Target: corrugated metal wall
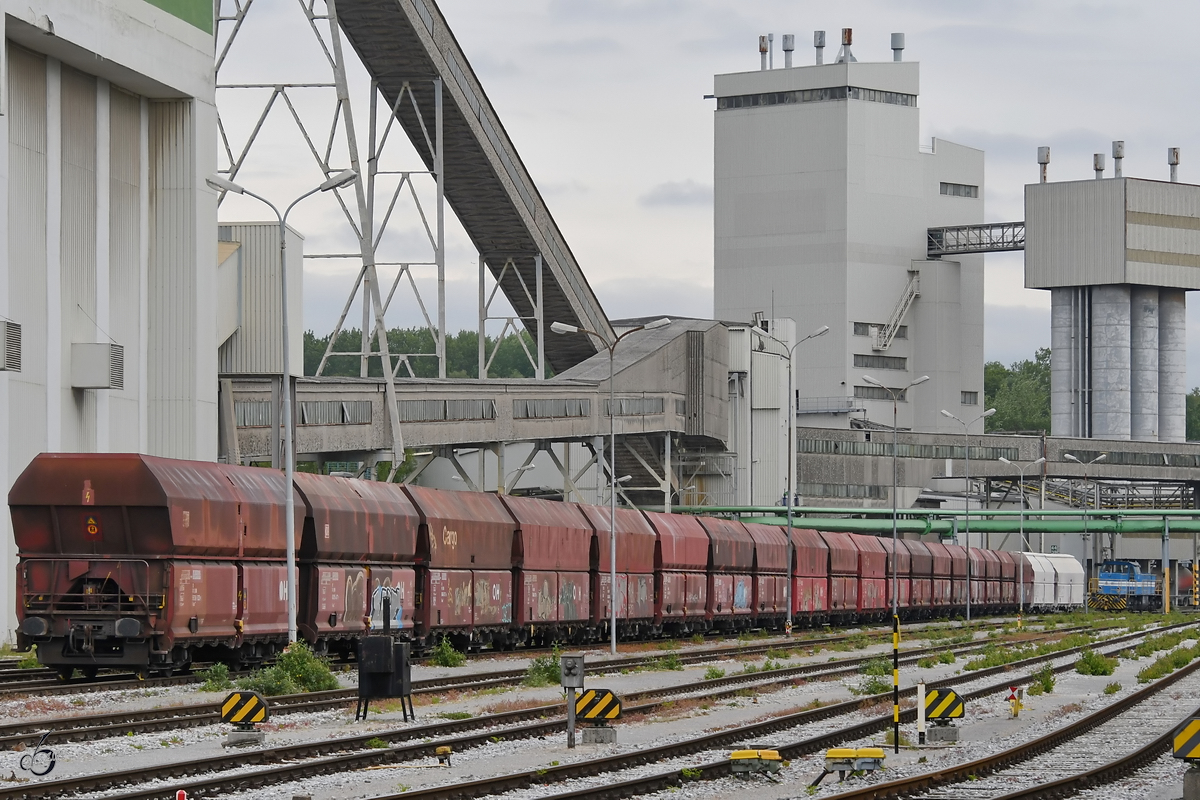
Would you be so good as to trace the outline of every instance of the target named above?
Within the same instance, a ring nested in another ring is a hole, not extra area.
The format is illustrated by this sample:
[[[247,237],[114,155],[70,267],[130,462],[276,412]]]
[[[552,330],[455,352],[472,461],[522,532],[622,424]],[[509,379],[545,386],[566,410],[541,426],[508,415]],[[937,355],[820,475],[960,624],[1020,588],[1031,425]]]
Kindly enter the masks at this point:
[[[220,227],[222,240],[240,242],[242,262],[242,312],[240,328],[218,349],[218,369],[221,374],[279,374],[282,370],[282,325],[279,262],[279,238],[277,224],[265,223],[224,225]],[[287,242],[291,372],[298,376],[303,374],[302,278],[303,238],[289,228]]]
[[[194,364],[196,346],[212,346],[195,341],[196,319],[196,206],[194,188],[195,143],[193,133],[191,100],[151,102],[149,132],[150,150],[150,258],[148,280],[148,329],[153,345],[148,366],[148,438],[151,451],[162,456],[186,458],[195,456],[197,419],[195,402],[198,394]]]
[[[63,445],[73,444],[81,451],[94,451],[96,447],[96,392],[74,392],[70,387],[71,342],[96,342],[96,150],[96,79],[64,65],[61,70],[62,175],[61,198],[61,303],[63,326]]]
[[[139,429],[138,401],[141,378],[136,357],[140,347],[141,307],[140,299],[141,241],[141,104],[139,98],[113,86],[110,90],[109,149],[109,263],[110,309],[108,332],[125,349],[126,361],[124,391],[109,393],[112,436],[110,442],[113,449],[136,449]]]
[[[46,449],[47,409],[45,384],[46,376],[46,229],[47,196],[46,59],[9,43],[7,51],[8,132],[9,136],[8,157],[9,172],[8,203],[9,314],[23,326],[23,348],[22,371],[8,375],[10,416],[8,422],[10,475],[17,475],[35,454]]]

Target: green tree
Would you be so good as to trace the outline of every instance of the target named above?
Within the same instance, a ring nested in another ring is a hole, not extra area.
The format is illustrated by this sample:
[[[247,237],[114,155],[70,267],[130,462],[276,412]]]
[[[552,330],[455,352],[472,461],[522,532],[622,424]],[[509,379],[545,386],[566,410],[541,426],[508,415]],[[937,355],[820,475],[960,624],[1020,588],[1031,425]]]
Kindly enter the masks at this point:
[[[986,431],[1050,431],[1050,349],[1038,348],[1034,359],[1016,362],[1007,368],[998,362],[990,362],[985,365],[985,407],[997,409],[997,413],[986,420]]]
[[[520,343],[536,356],[535,342],[526,331],[520,331],[520,342],[515,335],[506,336],[492,360],[489,376],[493,378],[533,378],[534,369]],[[478,340],[476,331],[465,331],[447,335],[446,347],[447,361],[447,376],[451,378],[474,378],[478,376]],[[433,335],[427,328],[394,328],[387,333],[389,354],[433,353]],[[305,375],[314,375],[329,342],[329,336],[318,337],[311,331],[306,331],[304,338]],[[333,355],[322,374],[329,376],[356,377],[360,375],[360,361],[357,355]],[[437,376],[437,362],[432,356],[410,355],[408,361],[416,377],[432,378]],[[340,332],[334,352],[358,352],[361,348],[361,333],[356,328]],[[375,377],[382,376],[381,363],[377,357],[368,360],[368,376]],[[495,338],[488,336],[485,343],[489,358],[496,348]],[[369,352],[378,353],[378,342],[372,339]],[[402,366],[398,374],[402,377],[409,377],[409,371]]]
[[[1200,387],[1194,387],[1186,397],[1186,439],[1189,441],[1195,441],[1200,440]]]

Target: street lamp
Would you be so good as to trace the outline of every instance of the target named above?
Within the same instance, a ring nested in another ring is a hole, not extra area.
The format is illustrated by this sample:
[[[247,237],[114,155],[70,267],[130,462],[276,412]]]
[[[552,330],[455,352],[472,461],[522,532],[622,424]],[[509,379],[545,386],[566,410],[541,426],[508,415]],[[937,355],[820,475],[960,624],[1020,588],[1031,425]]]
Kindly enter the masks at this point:
[[[1019,486],[1021,501],[1021,509],[1019,526],[1022,557],[1021,562],[1021,572],[1018,578],[1019,596],[1018,628],[1021,628],[1021,622],[1023,614],[1024,576],[1024,569],[1025,559],[1024,554],[1027,544],[1023,529],[1026,513],[1026,498],[1024,486],[1024,471],[1029,468],[1044,464],[1046,460],[1045,457],[1041,457],[1027,465],[1023,467],[1001,456],[999,461],[1018,470],[1020,476],[1019,481]]]
[[[535,465],[531,463],[522,466],[506,474],[502,482],[498,494],[508,494],[510,491],[508,487],[508,480],[511,476],[518,475],[528,470],[533,469]]]
[[[610,576],[611,583],[610,622],[610,642],[611,654],[615,656],[617,652],[617,621],[616,598],[617,591],[616,564],[615,515],[617,485],[632,476],[625,476],[619,480],[616,475],[615,424],[615,380],[614,355],[617,345],[627,336],[641,330],[650,330],[664,327],[670,324],[671,319],[664,317],[630,329],[609,342],[600,334],[590,330],[560,322],[553,322],[550,327],[551,331],[557,334],[581,333],[590,335],[600,340],[608,350],[610,367],[609,396],[610,441],[611,463],[609,467],[611,484],[610,489]]]
[[[787,568],[787,579],[785,587],[785,599],[787,606],[785,631],[790,634],[793,622],[793,580],[792,573],[794,553],[793,530],[793,515],[795,500],[795,468],[796,464],[795,423],[797,409],[793,408],[795,393],[793,382],[793,356],[797,347],[804,342],[824,335],[830,330],[829,326],[822,326],[794,344],[790,348],[783,342],[755,326],[750,329],[762,337],[771,339],[788,350],[787,360],[788,370],[788,431],[787,532],[788,545]]]
[[[892,608],[894,617],[898,617],[897,547],[898,543],[897,523],[898,505],[898,399],[910,388],[930,380],[928,375],[922,376],[912,381],[904,387],[897,389],[891,389],[869,375],[862,375],[864,382],[882,389],[893,399],[893,439],[892,534],[893,547],[892,570]]]
[[[943,408],[940,412],[943,416],[956,421],[963,425],[964,431],[964,457],[965,461],[964,486],[964,512],[966,545],[967,567],[966,614],[966,621],[970,623],[971,576],[969,509],[969,427],[976,422],[990,417],[996,413],[995,407],[985,411],[968,423]]]
[[[267,205],[275,214],[279,222],[280,280],[281,290],[281,321],[283,350],[281,387],[283,392],[281,417],[284,429],[285,493],[285,513],[288,626],[289,643],[297,641],[297,598],[295,572],[296,568],[294,505],[294,491],[293,486],[295,458],[292,430],[292,413],[290,375],[288,299],[286,264],[286,219],[291,210],[301,201],[314,194],[337,189],[347,185],[357,178],[356,171],[349,169],[335,174],[318,186],[297,197],[281,214],[276,206],[265,198],[217,174],[210,175],[206,180],[207,185],[215,190],[247,195]]]
[[[894,741],[895,753],[899,753],[900,740],[899,721],[899,638],[898,595],[898,535],[897,530],[898,496],[898,398],[910,388],[928,381],[930,376],[925,375],[915,379],[902,388],[896,389],[889,388],[869,375],[862,375],[864,382],[884,390],[893,399],[893,474],[892,497],[892,600],[893,622],[893,679]]]
[[[1066,453],[1063,459],[1079,464],[1083,469],[1085,487],[1088,481],[1087,468],[1091,465],[1095,464],[1107,458],[1107,453],[1102,453],[1090,461],[1085,463],[1072,454]],[[1083,534],[1085,542],[1090,542],[1088,531],[1087,501],[1085,497],[1084,506]],[[1085,586],[1084,599],[1085,613],[1089,611],[1089,594],[1088,587]],[[1096,497],[1095,508],[1099,507],[1097,490]],[[1089,583],[1091,578],[1089,573]]]

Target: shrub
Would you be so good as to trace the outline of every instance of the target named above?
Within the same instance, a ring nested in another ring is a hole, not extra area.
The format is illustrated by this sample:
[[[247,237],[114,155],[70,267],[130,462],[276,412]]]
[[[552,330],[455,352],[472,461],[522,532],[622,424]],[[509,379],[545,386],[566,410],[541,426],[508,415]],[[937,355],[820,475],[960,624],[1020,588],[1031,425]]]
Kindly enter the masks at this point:
[[[867,696],[881,694],[891,691],[893,687],[891,681],[886,681],[878,676],[868,676],[865,680],[856,686],[851,686],[850,691],[855,694]]]
[[[438,643],[431,651],[430,656],[431,661],[434,665],[444,667],[459,667],[466,663],[466,656],[451,645],[448,639],[442,638]],[[555,680],[557,681],[558,677],[556,673]]]
[[[331,672],[327,661],[313,653],[304,642],[299,641],[288,645],[272,666],[258,670],[248,676],[237,681],[237,687],[259,692],[268,696],[329,690],[340,688],[337,679]]]
[[[366,746],[375,749],[385,749],[389,747],[389,744],[384,740],[378,737],[374,737],[366,741]]]
[[[559,648],[555,645],[551,654],[535,657],[530,663],[523,681],[526,686],[535,687],[540,687],[559,684],[561,678],[560,667],[560,660],[561,654]]]
[[[892,663],[889,659],[880,657],[868,660],[862,663],[859,667],[859,673],[864,675],[873,676],[889,676],[892,672]]]
[[[932,656],[918,658],[917,665],[919,668],[926,669],[933,668],[938,662],[936,658]]]
[[[1048,664],[1042,667],[1033,677],[1034,681],[1034,685],[1041,689],[1035,694],[1040,694],[1044,693],[1048,694],[1053,692],[1056,682],[1056,676],[1051,666]],[[1033,688],[1031,686],[1031,694]]]
[[[956,662],[956,656],[951,650],[945,650],[938,654],[937,659],[940,664],[952,664]]]
[[[1084,649],[1075,665],[1076,672],[1083,675],[1107,676],[1112,675],[1117,664],[1117,659],[1103,656],[1090,649]]]
[[[716,680],[724,677],[726,673],[724,669],[715,667],[710,667],[705,671],[704,678],[706,680]]]
[[[658,670],[679,671],[683,670],[684,666],[681,660],[677,654],[672,652],[654,660],[653,668]]]
[[[473,716],[470,712],[464,711],[445,711],[440,713],[436,716],[446,719],[453,720],[460,720],[469,719]]]
[[[1118,692],[1123,688],[1119,682],[1111,682],[1105,686],[1104,690],[1104,694],[1111,695]]]
[[[218,662],[201,671],[198,676],[204,680],[199,687],[199,691],[210,692],[216,692],[231,689],[233,685],[229,678],[229,671],[226,664]]]

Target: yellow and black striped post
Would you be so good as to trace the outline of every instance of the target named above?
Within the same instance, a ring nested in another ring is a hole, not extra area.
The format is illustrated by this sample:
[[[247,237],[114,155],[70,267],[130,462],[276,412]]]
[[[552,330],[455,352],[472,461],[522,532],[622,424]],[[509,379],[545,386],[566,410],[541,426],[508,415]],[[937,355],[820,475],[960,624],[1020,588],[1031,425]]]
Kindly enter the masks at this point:
[[[893,718],[894,752],[898,755],[900,747],[900,716],[899,693],[899,653],[900,631],[898,614],[894,614],[893,619]]]

